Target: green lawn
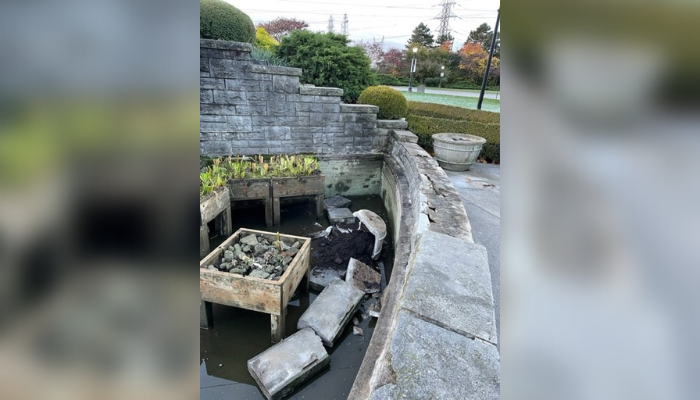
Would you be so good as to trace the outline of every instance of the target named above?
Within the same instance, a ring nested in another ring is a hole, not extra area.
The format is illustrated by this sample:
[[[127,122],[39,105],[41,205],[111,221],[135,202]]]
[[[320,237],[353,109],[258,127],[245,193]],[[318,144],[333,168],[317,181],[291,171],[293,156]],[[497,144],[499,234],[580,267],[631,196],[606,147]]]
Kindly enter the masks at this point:
[[[473,97],[455,96],[447,95],[431,94],[411,92],[402,92],[407,99],[407,100],[412,101],[441,104],[471,109],[477,109],[478,97]],[[490,99],[484,99],[482,105],[482,110],[496,112],[500,113],[500,100]]]

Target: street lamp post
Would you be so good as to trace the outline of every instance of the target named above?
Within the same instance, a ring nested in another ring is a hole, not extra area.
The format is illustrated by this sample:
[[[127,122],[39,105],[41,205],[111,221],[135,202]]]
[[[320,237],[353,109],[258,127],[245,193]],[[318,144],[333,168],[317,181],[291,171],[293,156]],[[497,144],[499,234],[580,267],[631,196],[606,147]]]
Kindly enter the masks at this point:
[[[415,47],[412,50],[413,53],[413,57],[411,63],[410,75],[409,86],[409,92],[412,92],[412,87],[413,73],[415,72],[416,66],[416,54],[419,48]]]
[[[444,68],[445,68],[443,64],[441,67],[440,80],[439,84],[439,88],[441,88],[442,79],[444,78]]]

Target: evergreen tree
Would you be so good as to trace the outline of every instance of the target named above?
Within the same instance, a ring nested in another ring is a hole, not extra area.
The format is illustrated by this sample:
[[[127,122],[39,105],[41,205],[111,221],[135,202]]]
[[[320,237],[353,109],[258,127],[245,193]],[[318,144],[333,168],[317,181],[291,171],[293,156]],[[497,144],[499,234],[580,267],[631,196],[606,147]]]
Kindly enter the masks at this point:
[[[450,34],[449,33],[446,35],[440,35],[435,43],[439,46],[443,45],[444,43],[448,41],[450,42],[454,42],[454,37]]]
[[[407,48],[412,44],[417,43],[428,48],[432,48],[434,44],[434,38],[429,29],[424,23],[420,23],[413,31],[412,35],[407,44]]]
[[[490,27],[487,23],[483,23],[478,27],[474,30],[470,32],[468,37],[465,43],[477,43],[481,45],[484,50],[488,52],[490,49],[493,37],[493,32]],[[500,58],[500,31],[496,38],[496,46],[494,50],[494,55]]]

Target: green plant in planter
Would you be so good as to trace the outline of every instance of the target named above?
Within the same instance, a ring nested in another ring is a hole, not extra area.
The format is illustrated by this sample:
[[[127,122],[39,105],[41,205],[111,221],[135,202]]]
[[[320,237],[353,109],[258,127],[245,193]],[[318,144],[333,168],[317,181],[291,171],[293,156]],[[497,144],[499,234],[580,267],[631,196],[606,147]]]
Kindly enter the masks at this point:
[[[225,186],[228,180],[229,174],[224,166],[221,165],[221,159],[213,159],[212,165],[208,166],[204,172],[200,173],[200,196],[204,196],[213,192],[216,188]]]

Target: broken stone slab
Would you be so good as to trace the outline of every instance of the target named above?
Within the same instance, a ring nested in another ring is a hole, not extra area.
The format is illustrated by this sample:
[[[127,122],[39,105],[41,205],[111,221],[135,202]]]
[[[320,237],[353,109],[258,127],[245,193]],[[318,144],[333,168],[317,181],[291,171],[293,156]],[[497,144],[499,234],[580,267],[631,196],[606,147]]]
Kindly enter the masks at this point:
[[[376,260],[381,252],[384,240],[387,233],[387,229],[385,221],[375,213],[369,210],[363,209],[352,214],[360,220],[360,228],[363,224],[375,237],[375,241],[372,259]]]
[[[346,224],[350,224],[355,222],[355,217],[350,209],[346,208],[331,208],[327,210],[329,219],[332,224],[337,224],[341,223]]]
[[[381,275],[366,264],[354,258],[350,258],[347,271],[346,282],[350,283],[355,287],[366,293],[376,293],[380,291],[381,287]]]
[[[348,208],[352,205],[352,201],[344,197],[340,196],[334,196],[324,200],[324,206],[326,209],[335,208]]]
[[[333,279],[328,286],[319,295],[299,319],[297,326],[298,329],[309,328],[313,329],[327,347],[333,347],[333,345],[360,305],[365,293],[346,282],[340,279]]]
[[[272,400],[280,399],[289,394],[298,386],[313,376],[330,363],[330,359],[320,339],[312,329],[303,329],[251,359],[247,362],[248,370],[259,386],[266,398]]]
[[[379,318],[381,311],[381,301],[377,301],[377,302],[372,304],[367,310],[369,314],[369,316],[375,318]]]
[[[311,288],[317,291],[323,291],[330,283],[334,279],[340,279],[343,272],[329,268],[317,267],[311,270],[310,277],[310,284]]]

